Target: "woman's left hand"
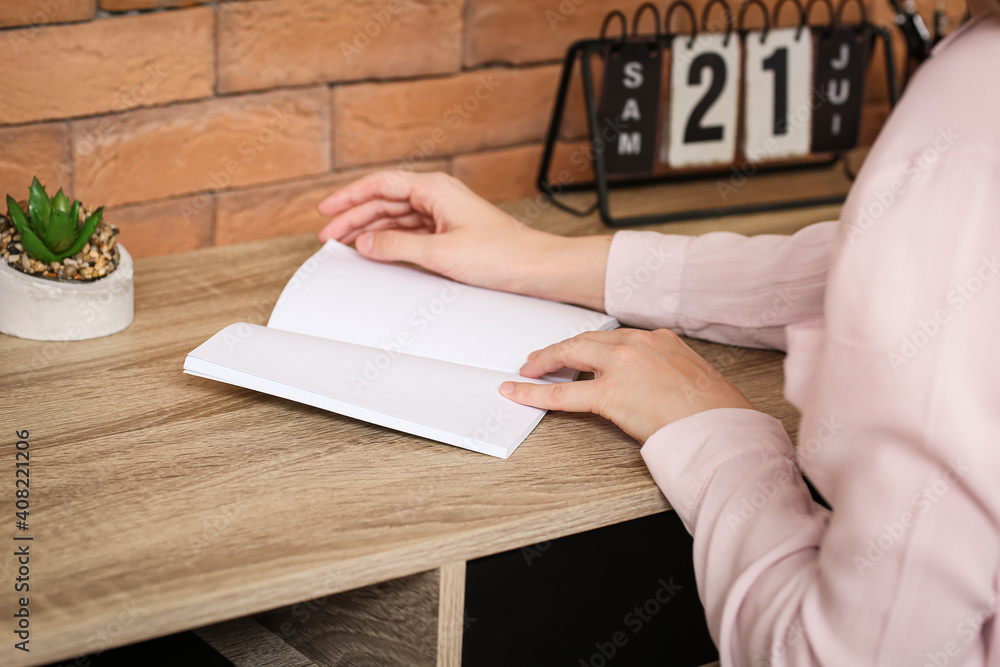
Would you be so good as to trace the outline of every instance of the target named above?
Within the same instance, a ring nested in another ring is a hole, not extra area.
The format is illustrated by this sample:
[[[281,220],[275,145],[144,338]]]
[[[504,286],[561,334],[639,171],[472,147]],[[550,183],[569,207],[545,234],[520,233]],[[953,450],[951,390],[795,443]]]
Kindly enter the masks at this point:
[[[651,331],[621,329],[610,332],[587,332],[533,353],[521,369],[521,376],[536,378],[563,368],[594,372],[594,380],[546,384],[506,382],[501,385],[501,394],[517,402],[544,409],[596,413],[614,422],[628,434],[642,443],[664,426],[682,418],[707,410],[724,407],[755,409],[746,397],[707,362],[669,330]]]

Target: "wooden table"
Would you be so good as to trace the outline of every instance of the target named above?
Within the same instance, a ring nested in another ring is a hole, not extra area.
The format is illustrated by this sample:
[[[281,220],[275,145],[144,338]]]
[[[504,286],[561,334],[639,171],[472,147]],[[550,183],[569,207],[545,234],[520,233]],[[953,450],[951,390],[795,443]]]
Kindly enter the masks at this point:
[[[284,283],[319,244],[311,237],[293,237],[142,260],[136,262],[136,320],[125,332],[93,341],[40,343],[0,335],[2,412],[0,504],[7,543],[0,558],[1,664],[35,665],[232,619],[244,620],[207,628],[202,635],[239,653],[241,631],[276,651],[293,645],[291,657],[261,664],[312,664],[326,653],[350,650],[332,641],[338,623],[375,630],[366,649],[411,664],[456,665],[460,663],[465,560],[668,510],[669,506],[644,467],[637,444],[610,423],[591,415],[550,413],[509,460],[501,460],[363,423],[288,401],[182,374],[184,355],[232,321],[264,323]],[[758,408],[781,419],[791,433],[798,417],[781,396],[781,355],[692,341],[692,345],[746,393]],[[748,233],[793,231],[807,223],[837,216],[836,207],[664,227],[683,234],[723,228]],[[15,546],[30,543],[30,654],[15,649]],[[30,431],[30,530],[15,530],[15,431]],[[550,207],[526,215],[523,202],[508,206],[542,228],[572,234],[607,232],[594,217],[579,220]],[[618,201],[628,213],[647,209],[663,197],[657,189],[636,190]],[[372,585],[355,592],[244,619],[249,615]]]

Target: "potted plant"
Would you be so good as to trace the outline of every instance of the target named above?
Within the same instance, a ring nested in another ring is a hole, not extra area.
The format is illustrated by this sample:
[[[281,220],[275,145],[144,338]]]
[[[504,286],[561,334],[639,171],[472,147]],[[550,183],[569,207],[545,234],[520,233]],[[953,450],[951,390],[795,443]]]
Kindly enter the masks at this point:
[[[103,207],[87,211],[78,200],[71,203],[61,189],[51,198],[36,177],[30,186],[28,201],[19,203],[7,194],[7,216],[0,216],[0,333],[38,340],[81,340],[111,334],[126,328],[133,319],[133,265],[127,251],[117,243],[118,229],[103,219]]]

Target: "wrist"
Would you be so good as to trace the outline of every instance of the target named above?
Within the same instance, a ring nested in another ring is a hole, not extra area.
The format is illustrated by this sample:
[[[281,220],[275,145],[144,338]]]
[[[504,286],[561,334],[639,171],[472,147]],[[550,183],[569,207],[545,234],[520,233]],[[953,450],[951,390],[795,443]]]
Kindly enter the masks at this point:
[[[550,300],[576,304],[600,311],[604,311],[604,284],[612,236],[565,237],[534,230],[529,230],[537,236],[528,243],[531,250],[523,254],[522,270],[517,273],[524,277],[517,289],[521,293]]]

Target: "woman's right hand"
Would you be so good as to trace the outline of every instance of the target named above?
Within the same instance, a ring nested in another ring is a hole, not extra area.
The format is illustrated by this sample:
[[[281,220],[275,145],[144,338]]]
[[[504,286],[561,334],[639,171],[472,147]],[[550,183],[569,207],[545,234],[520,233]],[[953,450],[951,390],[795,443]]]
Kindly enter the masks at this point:
[[[346,244],[354,242],[360,254],[376,260],[410,262],[463,283],[564,301],[603,310],[603,283],[610,237],[566,238],[534,230],[479,197],[457,179],[442,173],[417,173],[386,171],[370,174],[328,196],[318,206],[319,212],[332,218],[319,234],[320,241],[335,239]]]

